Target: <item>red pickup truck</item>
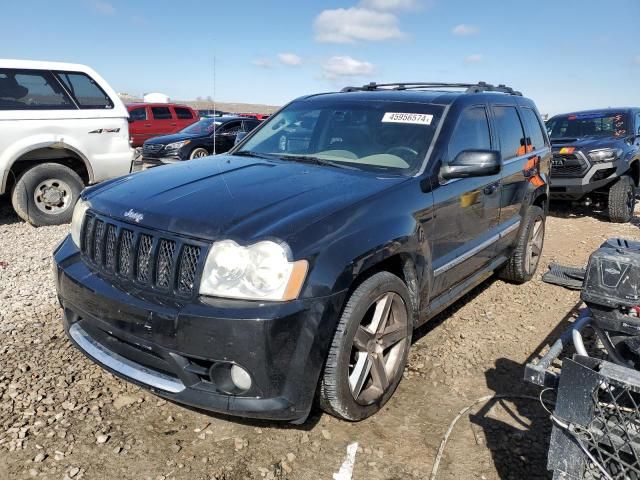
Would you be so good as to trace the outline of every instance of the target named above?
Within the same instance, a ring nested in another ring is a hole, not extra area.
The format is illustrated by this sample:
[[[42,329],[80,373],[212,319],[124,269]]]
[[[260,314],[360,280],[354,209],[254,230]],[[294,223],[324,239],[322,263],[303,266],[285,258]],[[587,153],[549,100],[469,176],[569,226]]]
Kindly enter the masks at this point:
[[[133,147],[139,147],[143,145],[144,141],[155,136],[166,135],[178,132],[187,126],[199,120],[199,116],[195,110],[188,106],[184,105],[164,103],[133,103],[126,105],[129,115],[129,131],[131,139],[131,143]]]

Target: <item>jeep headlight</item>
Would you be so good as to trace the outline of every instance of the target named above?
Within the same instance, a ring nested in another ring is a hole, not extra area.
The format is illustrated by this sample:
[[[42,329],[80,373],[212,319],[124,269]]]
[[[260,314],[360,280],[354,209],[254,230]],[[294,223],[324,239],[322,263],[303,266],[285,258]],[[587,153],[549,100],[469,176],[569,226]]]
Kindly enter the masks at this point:
[[[71,222],[70,229],[70,234],[73,241],[76,246],[80,249],[80,238],[82,225],[86,212],[91,206],[90,202],[83,200],[81,197],[77,202],[74,209]]]
[[[622,149],[605,148],[601,149],[593,150],[588,153],[589,158],[594,162],[598,163],[601,162],[612,162],[622,155]]]
[[[298,297],[306,276],[309,263],[305,260],[290,262],[288,256],[288,246],[271,241],[263,241],[244,247],[230,240],[224,240],[213,244],[206,259],[199,294],[218,297],[254,300],[287,301]]]
[[[165,146],[165,150],[177,150],[190,143],[190,140],[183,140],[185,141],[181,141],[168,144]]]

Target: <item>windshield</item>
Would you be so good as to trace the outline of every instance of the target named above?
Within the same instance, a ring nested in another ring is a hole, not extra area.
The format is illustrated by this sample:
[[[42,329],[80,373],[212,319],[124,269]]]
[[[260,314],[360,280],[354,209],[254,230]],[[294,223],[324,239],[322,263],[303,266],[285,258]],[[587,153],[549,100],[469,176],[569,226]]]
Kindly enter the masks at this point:
[[[267,121],[235,154],[258,154],[296,161],[314,160],[319,163],[371,171],[388,171],[405,174],[417,169],[422,165],[442,114],[442,107],[428,104],[373,101],[336,101],[334,96],[331,100],[306,100],[293,103]]]
[[[577,138],[591,136],[612,136],[621,137],[627,135],[627,116],[623,113],[587,113],[583,114],[566,115],[554,117],[547,122],[547,128],[551,139],[566,138]]]
[[[181,133],[194,134],[204,135],[209,134],[213,132],[215,128],[222,123],[213,119],[203,119],[199,121],[188,126],[181,131]]]

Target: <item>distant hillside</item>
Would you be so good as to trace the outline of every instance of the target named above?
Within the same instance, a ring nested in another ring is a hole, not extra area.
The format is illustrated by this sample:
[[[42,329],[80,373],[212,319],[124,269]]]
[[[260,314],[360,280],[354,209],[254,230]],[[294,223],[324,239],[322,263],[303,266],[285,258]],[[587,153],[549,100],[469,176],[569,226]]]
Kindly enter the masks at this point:
[[[243,112],[262,113],[273,113],[281,107],[277,106],[256,104],[239,103],[215,102],[215,108],[219,110],[239,113]],[[195,109],[214,109],[214,103],[209,100],[172,100],[172,102],[188,105]],[[119,96],[124,103],[129,103],[142,102],[142,99],[126,94],[120,94]]]

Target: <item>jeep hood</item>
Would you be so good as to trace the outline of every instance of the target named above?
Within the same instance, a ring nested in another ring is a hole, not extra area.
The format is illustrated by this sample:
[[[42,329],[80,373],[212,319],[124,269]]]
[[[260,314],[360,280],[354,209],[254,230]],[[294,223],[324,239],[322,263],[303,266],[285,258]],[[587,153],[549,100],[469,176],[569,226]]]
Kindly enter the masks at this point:
[[[85,196],[90,202],[94,211],[133,224],[136,218],[140,226],[211,240],[227,236],[241,242],[249,242],[260,238],[273,237],[285,240],[300,229],[346,207],[406,180],[406,177],[385,177],[370,173],[327,166],[311,165],[292,161],[266,160],[234,156],[220,155],[156,168],[101,184],[86,191]]]

